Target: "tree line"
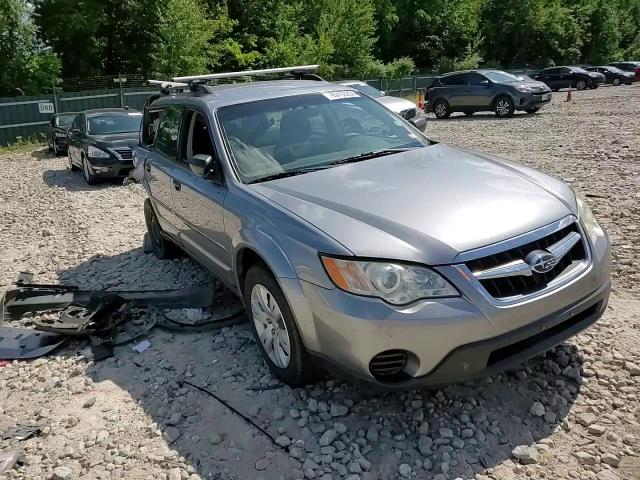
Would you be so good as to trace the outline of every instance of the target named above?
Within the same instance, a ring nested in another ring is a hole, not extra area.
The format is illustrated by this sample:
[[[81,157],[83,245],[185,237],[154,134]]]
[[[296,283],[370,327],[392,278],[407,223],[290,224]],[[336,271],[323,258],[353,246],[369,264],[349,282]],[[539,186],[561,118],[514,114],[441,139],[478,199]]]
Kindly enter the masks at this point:
[[[445,71],[482,66],[518,67],[528,65],[534,68],[558,64],[603,63],[619,59],[640,59],[640,0],[226,0],[82,0],[0,0],[0,97],[49,91],[62,78],[135,73],[159,78],[208,72],[317,63],[321,65],[321,74],[330,78],[349,77],[381,78],[406,76],[417,70]]]

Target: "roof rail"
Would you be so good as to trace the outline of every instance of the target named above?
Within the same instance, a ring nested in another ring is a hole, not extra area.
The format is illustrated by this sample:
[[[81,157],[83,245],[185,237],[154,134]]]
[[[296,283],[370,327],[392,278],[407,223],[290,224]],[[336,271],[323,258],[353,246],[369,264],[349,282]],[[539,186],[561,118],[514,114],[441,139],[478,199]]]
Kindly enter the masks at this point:
[[[319,67],[319,65],[306,65],[302,66],[286,67],[256,70],[248,70],[244,71],[219,73],[191,76],[175,77],[172,78],[173,82],[169,83],[185,82],[189,82],[201,80],[209,80],[230,78],[248,76],[253,76],[266,75],[280,73],[287,73],[302,74],[305,72],[315,72]]]
[[[161,89],[176,88],[185,88],[189,86],[187,83],[176,82],[159,80],[147,80],[147,82],[151,85],[159,85]]]

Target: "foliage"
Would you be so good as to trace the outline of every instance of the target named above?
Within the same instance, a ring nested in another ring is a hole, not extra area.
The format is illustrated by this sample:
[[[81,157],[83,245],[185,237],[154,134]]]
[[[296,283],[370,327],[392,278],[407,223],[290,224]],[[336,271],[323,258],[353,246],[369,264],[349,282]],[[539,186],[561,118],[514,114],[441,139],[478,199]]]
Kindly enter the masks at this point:
[[[119,74],[166,75],[315,63],[320,64],[320,73],[328,78],[349,77],[389,78],[406,75],[415,70],[454,70],[481,66],[532,67],[568,63],[606,63],[613,60],[640,58],[640,0],[183,0],[122,0],[105,2],[97,0],[0,0],[0,94],[10,95],[43,91],[58,77],[82,77]]]
[[[19,94],[34,94],[51,89],[53,83],[57,80],[60,70],[60,62],[54,53],[44,47],[38,42],[37,29],[33,21],[31,4],[26,0],[0,0],[0,96],[11,96]]]

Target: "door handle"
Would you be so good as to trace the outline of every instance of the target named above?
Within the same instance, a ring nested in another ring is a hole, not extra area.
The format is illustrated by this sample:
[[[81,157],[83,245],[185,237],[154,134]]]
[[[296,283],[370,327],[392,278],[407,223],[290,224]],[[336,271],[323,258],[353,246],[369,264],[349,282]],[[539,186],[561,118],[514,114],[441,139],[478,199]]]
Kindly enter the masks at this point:
[[[178,181],[174,179],[172,181],[174,188],[176,191],[180,191],[181,189],[181,183]]]

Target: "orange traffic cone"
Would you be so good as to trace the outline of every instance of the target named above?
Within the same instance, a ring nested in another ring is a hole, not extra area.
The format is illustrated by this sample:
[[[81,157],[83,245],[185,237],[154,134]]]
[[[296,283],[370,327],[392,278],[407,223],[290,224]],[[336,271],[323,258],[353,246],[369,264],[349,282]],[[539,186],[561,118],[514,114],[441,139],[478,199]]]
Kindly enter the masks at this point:
[[[423,101],[423,97],[421,93],[419,93],[418,96],[418,103],[417,101],[418,107],[421,111],[422,110],[424,106]]]
[[[567,94],[566,102],[568,102],[572,100],[572,88],[570,87]]]

